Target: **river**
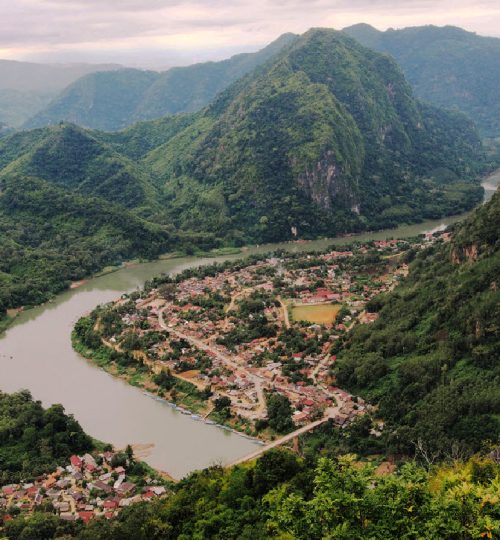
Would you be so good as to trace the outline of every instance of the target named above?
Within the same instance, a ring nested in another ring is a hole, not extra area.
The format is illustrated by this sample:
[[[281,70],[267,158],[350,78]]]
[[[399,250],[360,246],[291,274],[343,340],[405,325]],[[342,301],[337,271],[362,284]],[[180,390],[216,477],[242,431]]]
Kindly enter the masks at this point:
[[[92,279],[80,287],[61,294],[51,303],[21,313],[10,328],[0,338],[0,389],[8,393],[28,388],[35,399],[41,400],[43,404],[62,403],[68,413],[74,414],[86,432],[99,439],[120,447],[130,444],[154,445],[145,460],[154,467],[167,472],[175,478],[181,478],[191,471],[212,465],[228,463],[252,452],[256,443],[241,436],[195,420],[174,410],[165,403],[152,399],[139,390],[95,367],[72,350],[70,338],[72,327],[78,318],[98,305],[116,299],[124,292],[140,288],[146,280],[162,272],[178,272],[191,266],[242,257],[235,255],[215,258],[188,257],[140,264]],[[463,218],[464,215],[383,231],[355,236],[360,240],[410,236],[442,228]],[[301,251],[324,248],[335,243],[345,243],[346,239],[339,238],[300,243],[287,243],[248,248],[244,254],[260,253],[279,248],[295,251]],[[489,199],[500,182],[500,170],[484,181],[485,199]]]

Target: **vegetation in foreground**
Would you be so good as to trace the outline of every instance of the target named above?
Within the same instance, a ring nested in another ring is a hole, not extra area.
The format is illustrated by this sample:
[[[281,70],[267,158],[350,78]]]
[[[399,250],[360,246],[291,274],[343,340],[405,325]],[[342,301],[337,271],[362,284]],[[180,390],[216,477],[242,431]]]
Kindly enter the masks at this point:
[[[46,540],[59,537],[98,540],[236,539],[318,539],[329,538],[343,540],[420,538],[428,540],[443,540],[497,538],[500,533],[500,520],[498,491],[500,466],[491,459],[477,457],[466,463],[444,465],[427,470],[412,463],[404,464],[393,473],[380,476],[373,464],[358,462],[353,455],[334,457],[328,456],[299,458],[285,450],[272,450],[256,462],[226,470],[216,467],[193,474],[178,484],[169,498],[153,503],[135,505],[122,511],[118,518],[108,521],[103,519],[91,521],[89,525],[67,524],[50,514],[37,514],[7,522],[4,532],[10,540],[29,539]]]

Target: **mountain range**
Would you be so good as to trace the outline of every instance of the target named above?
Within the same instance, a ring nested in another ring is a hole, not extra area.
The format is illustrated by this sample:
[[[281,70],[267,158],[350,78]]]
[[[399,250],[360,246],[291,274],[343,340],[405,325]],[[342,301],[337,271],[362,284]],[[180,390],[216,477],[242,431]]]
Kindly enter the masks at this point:
[[[237,55],[223,62],[209,62],[169,70],[161,73],[131,69],[91,74],[77,80],[62,92],[25,123],[25,127],[43,127],[64,120],[86,127],[108,130],[119,130],[140,120],[155,119],[170,114],[200,110],[232,83],[265,62],[281,49],[300,39],[296,34],[285,34],[258,53]],[[393,56],[401,67],[416,96],[431,104],[464,112],[476,123],[482,135],[492,137],[500,134],[500,80],[500,39],[480,36],[453,26],[438,27],[432,26],[415,27],[381,32],[366,24],[358,24],[342,30],[367,47]]]
[[[269,59],[278,51],[296,38],[293,34],[285,34],[259,52],[238,54],[224,61],[201,63],[185,67],[172,68],[164,72],[147,71],[136,69],[127,69],[118,71],[93,73],[79,79],[69,86],[46,107],[24,124],[26,128],[43,127],[63,120],[87,127],[110,131],[122,129],[140,120],[156,119],[166,115],[199,110],[208,104],[218,93],[226,88],[233,82]]]
[[[60,289],[103,266],[136,256],[151,257],[172,249],[208,249],[221,246],[305,238],[376,229],[464,211],[480,201],[483,192],[476,181],[483,168],[480,140],[471,122],[460,113],[441,110],[417,101],[397,64],[390,57],[365,48],[344,33],[326,29],[314,29],[278,48],[270,59],[232,84],[203,110],[140,123],[118,133],[107,133],[66,124],[20,132],[0,138],[0,301],[4,308],[41,301]]]
[[[7,322],[6,309],[43,302],[78,279],[131,258],[153,258],[168,251],[192,253],[213,248],[373,230],[473,209],[484,195],[478,179],[488,168],[477,127],[464,113],[437,107],[460,108],[476,119],[483,136],[498,133],[496,88],[479,86],[498,77],[494,59],[490,65],[481,54],[495,43],[451,27],[380,32],[364,24],[344,30],[313,29],[300,36],[287,35],[260,53],[160,74],[135,70],[87,75],[67,90],[76,100],[71,106],[91,127],[46,117],[41,128],[15,132],[0,122],[0,329]],[[500,191],[448,231],[396,255],[409,269],[392,290],[371,299],[363,309],[375,315],[371,324],[353,324],[346,333],[324,327],[321,331],[330,362],[327,382],[351,391],[355,409],[366,399],[373,406],[341,430],[330,419],[296,441],[300,456],[285,448],[268,450],[261,458],[230,467],[215,465],[168,485],[166,497],[157,498],[145,486],[141,501],[97,520],[69,519],[62,506],[42,503],[33,511],[27,501],[44,492],[27,482],[57,482],[52,472],[70,458],[104,446],[85,434],[76,420],[58,404],[46,410],[25,390],[9,396],[0,392],[0,481],[20,484],[3,486],[0,531],[7,539],[71,538],[103,540],[170,538],[308,539],[497,538],[500,534],[499,507],[500,449],[500,289]],[[141,471],[132,481],[140,488],[151,472],[126,449],[121,467],[108,474],[111,484],[124,472]],[[106,484],[84,483],[93,499],[90,508],[119,506]],[[468,51],[478,45],[477,89]],[[388,258],[370,249],[365,260],[375,262]],[[107,123],[106,132],[95,129],[97,121]]]
[[[412,27],[399,30],[389,30],[382,32],[366,24],[358,24],[342,30],[368,48],[392,55],[401,67],[416,96],[439,107],[452,108],[465,112],[477,125],[483,135],[492,137],[500,135],[500,39],[481,36],[453,26],[438,27],[434,26]]]

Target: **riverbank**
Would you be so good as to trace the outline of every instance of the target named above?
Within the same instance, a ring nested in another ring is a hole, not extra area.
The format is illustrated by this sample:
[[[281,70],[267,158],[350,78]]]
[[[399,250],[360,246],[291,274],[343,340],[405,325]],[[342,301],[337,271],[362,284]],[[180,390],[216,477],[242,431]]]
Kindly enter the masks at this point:
[[[172,400],[172,393],[164,390],[161,385],[155,384],[149,371],[140,367],[132,366],[123,367],[119,365],[110,358],[109,353],[105,348],[93,349],[85,346],[73,331],[72,336],[72,345],[75,351],[89,362],[111,375],[141,390],[143,394],[152,399],[163,403],[174,410],[196,421],[237,434],[256,444],[263,444],[274,439],[276,434],[265,433],[258,437],[256,432],[249,429],[249,425],[243,419],[235,418],[226,418],[216,412],[195,386],[184,379],[179,379],[175,386],[175,400]]]
[[[328,242],[341,242],[371,237],[375,238],[408,237],[433,228],[434,223],[436,229],[447,223],[451,224],[462,219],[470,213],[470,211],[464,213],[413,224],[402,224],[394,228],[358,233],[347,233],[336,237],[290,241],[279,243],[283,249],[295,250],[297,248],[301,249],[319,242],[326,247]],[[68,289],[79,288],[93,279],[117,272],[135,265],[145,264],[156,261],[166,261],[184,258],[199,257],[206,259],[249,254],[257,250],[271,250],[277,244],[250,245],[241,247],[228,247],[216,248],[209,251],[195,250],[191,253],[185,252],[173,252],[163,254],[153,261],[145,261],[141,259],[134,259],[115,266],[107,266],[97,273],[77,281],[68,284]],[[483,179],[481,185],[485,190],[483,203],[489,199],[500,182],[500,168]],[[1,336],[14,320],[4,316],[0,321],[0,334]],[[49,304],[59,295],[56,295],[41,305]],[[25,309],[31,309],[36,306],[26,306]],[[403,232],[407,229],[409,233]],[[402,231],[401,235],[398,231]]]
[[[390,291],[407,271],[406,264],[394,265],[386,255],[424,248],[436,238],[406,241],[377,241],[357,244],[349,249],[330,248],[313,255],[282,252],[279,256],[261,255],[238,261],[187,269],[174,277],[163,275],[147,283],[144,289],[97,308],[76,323],[72,338],[76,350],[116,377],[179,406],[195,420],[209,420],[263,440],[271,440],[300,426],[329,414],[338,425],[345,426],[368,409],[358,400],[356,408],[347,392],[336,388],[331,371],[336,344],[364,312],[365,306],[375,295]],[[290,320],[286,304],[293,304],[295,312]]]
[[[145,396],[142,390],[112,376],[81,357],[71,346],[71,333],[74,323],[85,313],[89,313],[97,306],[116,300],[125,292],[130,293],[143,287],[145,282],[162,274],[174,275],[186,269],[208,264],[241,258],[241,254],[216,257],[192,257],[179,258],[177,253],[177,257],[136,264],[90,280],[76,289],[62,292],[47,304],[20,312],[0,338],[0,390],[12,393],[26,387],[39,400],[47,406],[60,402],[69,414],[74,414],[86,432],[99,439],[109,441],[115,448],[122,448],[127,444],[154,444],[146,462],[157,470],[166,470],[177,480],[194,470],[206,468],[211,465],[229,463],[252,452],[256,444],[225,429],[216,429],[177,411],[162,401]],[[353,237],[348,240],[386,240],[391,237],[410,237],[432,230],[441,229],[465,217],[461,215],[444,220],[433,220],[415,225]],[[282,243],[243,249],[245,255],[259,254],[270,251],[285,250],[293,253],[322,250],[330,246],[345,243],[346,238],[306,242]]]

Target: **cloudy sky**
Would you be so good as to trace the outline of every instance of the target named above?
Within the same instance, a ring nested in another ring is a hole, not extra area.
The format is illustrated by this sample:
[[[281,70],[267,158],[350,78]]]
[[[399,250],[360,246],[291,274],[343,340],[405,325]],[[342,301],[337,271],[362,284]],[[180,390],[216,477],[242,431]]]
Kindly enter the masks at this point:
[[[367,22],[380,29],[429,24],[441,25],[453,24],[484,35],[500,36],[500,0],[208,0],[0,0],[0,58],[37,61],[62,62],[84,61],[93,62],[117,62],[133,66],[162,67],[208,59],[220,59],[237,52],[256,50],[285,32],[300,33],[314,26],[325,26],[339,29],[358,22]]]

